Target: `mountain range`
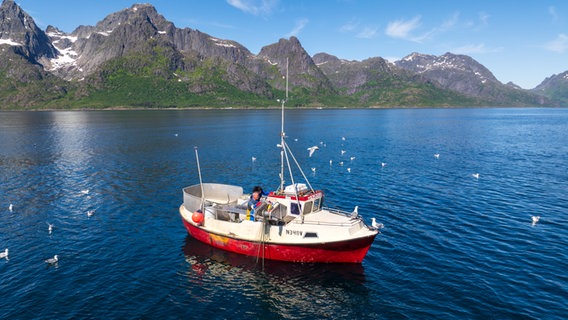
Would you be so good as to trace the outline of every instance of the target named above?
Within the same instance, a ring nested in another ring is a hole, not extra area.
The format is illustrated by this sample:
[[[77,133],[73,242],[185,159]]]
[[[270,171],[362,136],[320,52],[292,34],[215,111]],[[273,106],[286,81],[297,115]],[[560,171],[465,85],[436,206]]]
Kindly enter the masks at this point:
[[[568,71],[548,78],[533,90],[525,90],[511,83],[502,84],[487,68],[468,56],[449,53],[440,56],[413,53],[393,63],[377,56],[360,61],[345,60],[326,53],[308,54],[295,36],[263,47],[256,55],[237,42],[212,36],[191,28],[179,28],[159,14],[151,4],[134,4],[129,8],[110,14],[94,26],[80,26],[70,33],[66,33],[53,26],[48,26],[45,31],[38,28],[33,19],[12,0],[3,0],[0,11],[0,109],[55,109],[133,107],[153,108],[228,107],[265,107],[278,106],[276,99],[284,97],[287,71],[290,90],[289,107],[465,107],[474,106],[555,107],[568,105]]]

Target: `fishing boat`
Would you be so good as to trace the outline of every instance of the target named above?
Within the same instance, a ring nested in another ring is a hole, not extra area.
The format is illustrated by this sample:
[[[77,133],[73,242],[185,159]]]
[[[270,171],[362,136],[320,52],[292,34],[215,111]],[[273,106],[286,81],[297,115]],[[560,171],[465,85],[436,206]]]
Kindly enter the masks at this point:
[[[179,209],[184,226],[192,237],[208,245],[235,253],[256,257],[260,259],[297,262],[334,263],[361,263],[379,232],[379,226],[374,224],[368,225],[355,207],[351,212],[323,206],[324,194],[322,190],[317,190],[312,187],[286,142],[286,135],[284,131],[284,116],[285,104],[288,99],[288,81],[286,81],[286,99],[281,100],[281,122],[280,143],[276,145],[280,150],[280,186],[275,190],[267,193],[258,191],[260,199],[252,201],[252,194],[244,191],[243,187],[234,185],[214,183],[204,183],[202,179],[197,148],[195,152],[200,183],[183,188],[183,202]],[[304,180],[294,180],[293,172],[299,172]],[[285,172],[289,173],[290,184],[286,185]]]

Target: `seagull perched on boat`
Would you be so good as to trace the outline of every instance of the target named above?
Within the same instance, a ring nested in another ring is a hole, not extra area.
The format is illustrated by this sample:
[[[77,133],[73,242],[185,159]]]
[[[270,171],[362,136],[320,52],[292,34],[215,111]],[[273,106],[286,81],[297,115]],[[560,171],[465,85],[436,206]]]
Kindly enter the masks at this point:
[[[317,146],[313,146],[306,149],[309,150],[309,157],[311,157],[316,150],[319,150],[319,147]]]
[[[358,210],[358,206],[355,206],[353,211],[350,216],[352,220],[353,219],[359,218],[358,217],[359,215]]]
[[[371,219],[372,221],[371,225],[374,229],[378,230],[384,227],[385,226],[381,223],[377,223],[375,218],[373,217]]]
[[[52,265],[56,264],[58,261],[58,255],[54,255],[54,256],[55,257],[44,260],[46,264]]]
[[[540,216],[534,216],[530,217],[532,218],[532,224],[533,226],[537,224],[536,223],[540,220]]]
[[[7,247],[4,251],[5,252],[0,252],[0,259],[6,258],[4,259],[9,260],[8,253],[8,252],[9,251]]]

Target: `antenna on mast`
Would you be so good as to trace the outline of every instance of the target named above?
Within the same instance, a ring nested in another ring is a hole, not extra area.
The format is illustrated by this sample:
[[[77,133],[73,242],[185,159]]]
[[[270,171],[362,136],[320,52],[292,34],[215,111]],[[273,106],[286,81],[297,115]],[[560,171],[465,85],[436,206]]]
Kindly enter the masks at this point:
[[[287,57],[286,63],[286,90],[285,98],[281,102],[281,140],[280,144],[281,152],[280,151],[281,159],[280,182],[280,191],[283,192],[284,190],[284,161],[285,143],[284,139],[285,135],[284,128],[284,114],[285,104],[288,98],[288,71],[289,61]]]

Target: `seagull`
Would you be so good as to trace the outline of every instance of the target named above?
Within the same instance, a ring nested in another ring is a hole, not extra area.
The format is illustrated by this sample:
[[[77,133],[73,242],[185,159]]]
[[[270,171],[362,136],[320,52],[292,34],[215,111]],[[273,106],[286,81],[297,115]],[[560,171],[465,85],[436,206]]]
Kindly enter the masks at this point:
[[[345,141],[347,139],[344,137],[342,137],[342,141]]]
[[[176,137],[178,137],[178,134],[176,133],[173,135]]]
[[[297,142],[298,140],[298,138],[295,138],[294,141]]]
[[[375,218],[373,216],[371,219],[372,221],[371,226],[375,229],[377,230],[382,228],[385,226],[381,223],[377,223]]]
[[[388,163],[382,162],[381,165],[383,167],[385,167],[387,164]]]
[[[334,160],[329,160],[330,167],[332,165],[333,161]]]
[[[87,216],[90,217],[94,215],[95,211],[96,210],[90,210],[88,211],[87,212]]]
[[[314,167],[311,168],[311,169],[314,174],[316,172],[316,168]]]
[[[434,157],[437,159],[441,158],[440,157],[440,155],[441,154],[438,153],[434,154]]]
[[[351,168],[347,168],[347,172],[351,172]]]
[[[85,190],[81,190],[81,193],[85,195],[89,194],[89,189],[83,189]]]
[[[343,166],[344,162],[342,161],[340,161],[339,165],[340,163],[340,166]]]
[[[317,146],[313,146],[306,149],[309,150],[309,157],[311,157],[316,150],[319,150],[319,147]]]
[[[353,219],[359,218],[358,217],[359,215],[358,210],[358,206],[355,206],[353,211],[350,216],[352,220]]]
[[[477,178],[475,179],[479,179],[479,173],[475,173],[471,175],[473,176],[471,177]]]
[[[532,219],[532,224],[533,226],[536,225],[537,221],[538,222],[540,218],[540,216],[533,216],[531,217]]]
[[[13,204],[10,204],[9,207],[9,211],[12,212],[13,212]]]
[[[54,256],[55,257],[44,260],[46,264],[52,265],[56,264],[58,261],[58,255],[54,255]]]
[[[5,252],[0,252],[0,259],[5,258],[7,260],[9,260],[8,253],[8,248],[7,248],[3,251]]]
[[[353,156],[351,157],[350,158],[351,162],[352,161],[356,159],[356,158],[357,157]]]
[[[252,156],[251,158],[252,162],[254,162],[258,159],[256,157]]]
[[[341,155],[345,154],[347,152],[345,150],[341,150]]]
[[[49,235],[50,234],[51,234],[53,230],[54,225],[47,222],[48,226]]]

